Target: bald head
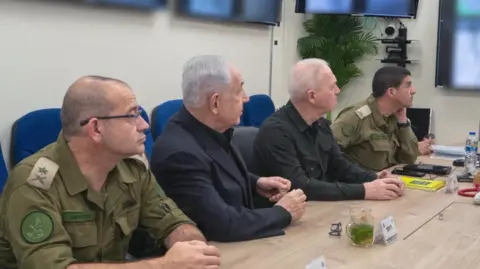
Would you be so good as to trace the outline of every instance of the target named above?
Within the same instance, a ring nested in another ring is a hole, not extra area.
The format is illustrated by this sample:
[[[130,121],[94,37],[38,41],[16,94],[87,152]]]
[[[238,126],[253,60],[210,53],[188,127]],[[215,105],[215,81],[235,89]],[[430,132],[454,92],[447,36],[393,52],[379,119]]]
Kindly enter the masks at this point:
[[[112,101],[116,92],[121,89],[130,88],[125,82],[115,79],[97,76],[86,76],[79,79],[72,84],[67,91],[64,97],[61,112],[61,121],[64,135],[67,137],[78,135],[81,131],[80,121],[93,117],[104,116],[108,115],[115,109],[115,105]]]
[[[298,62],[294,66],[291,71],[289,85],[288,89],[291,101],[299,101],[303,98],[307,98],[305,94],[308,90],[312,90],[318,87],[322,80],[323,75],[330,71],[330,68],[325,60],[313,58],[309,59],[305,59]]]

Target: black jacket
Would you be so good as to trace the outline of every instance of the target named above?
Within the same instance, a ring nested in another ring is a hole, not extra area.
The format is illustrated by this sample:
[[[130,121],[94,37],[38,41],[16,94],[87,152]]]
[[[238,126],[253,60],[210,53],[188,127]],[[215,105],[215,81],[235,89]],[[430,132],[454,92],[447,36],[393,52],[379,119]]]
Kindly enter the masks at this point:
[[[284,234],[283,229],[291,223],[291,215],[283,208],[276,206],[272,208],[254,209],[252,195],[259,177],[248,172],[244,162],[238,152],[230,143],[231,131],[221,134],[204,125],[191,115],[186,109],[182,108],[167,124],[160,137],[155,142],[151,160],[153,173],[168,196],[174,200],[183,211],[194,221],[209,240],[216,241],[238,241],[254,239]]]
[[[309,126],[289,101],[286,105],[266,119],[260,128],[254,143],[254,153],[257,164],[258,174],[262,176],[281,176],[292,181],[292,189],[301,188],[307,196],[307,200],[333,200],[364,199],[365,191],[362,183],[374,180],[377,176],[374,172],[361,168],[347,160],[342,154],[330,128],[330,122],[323,118]]]

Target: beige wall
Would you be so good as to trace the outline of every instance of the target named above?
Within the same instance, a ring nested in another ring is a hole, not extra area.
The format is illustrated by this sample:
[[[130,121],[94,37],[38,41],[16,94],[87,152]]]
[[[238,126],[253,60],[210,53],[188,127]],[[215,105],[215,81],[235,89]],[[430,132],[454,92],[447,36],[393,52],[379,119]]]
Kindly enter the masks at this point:
[[[409,39],[418,40],[409,47],[409,58],[420,62],[407,66],[413,74],[413,81],[417,91],[414,102],[414,107],[427,107],[433,109],[433,131],[436,135],[439,144],[448,144],[462,142],[470,130],[478,131],[480,114],[480,93],[451,91],[447,89],[435,88],[434,84],[436,60],[436,48],[438,9],[439,0],[420,1],[417,19],[411,20],[402,20],[408,29]],[[283,52],[281,66],[282,71],[274,72],[274,77],[277,81],[272,94],[278,107],[288,99],[285,80],[291,67],[298,58],[295,51],[296,41],[303,33],[301,23],[304,17],[300,14],[294,14],[295,0],[284,0],[284,6],[286,15],[281,28],[275,30],[276,36],[280,36],[283,43],[281,48]],[[338,105],[334,113],[346,106],[368,96],[371,90],[370,84],[374,72],[383,65],[377,59],[383,58],[383,54],[371,59],[366,59],[360,64],[366,76],[351,82],[342,94]],[[380,22],[375,31],[376,35],[380,38],[380,33],[387,24]]]
[[[153,13],[110,8],[95,8],[80,4],[70,3],[76,1],[12,0],[0,0],[0,87],[2,94],[0,101],[0,139],[4,155],[8,161],[11,126],[16,119],[32,110],[50,107],[60,107],[63,96],[68,86],[79,76],[93,74],[116,77],[126,81],[132,86],[140,103],[148,112],[161,102],[174,98],[181,98],[180,82],[182,65],[190,57],[198,54],[213,53],[223,55],[236,64],[243,74],[248,94],[268,93],[269,85],[271,50],[271,28],[246,24],[223,24],[174,18],[170,12],[164,11]]]

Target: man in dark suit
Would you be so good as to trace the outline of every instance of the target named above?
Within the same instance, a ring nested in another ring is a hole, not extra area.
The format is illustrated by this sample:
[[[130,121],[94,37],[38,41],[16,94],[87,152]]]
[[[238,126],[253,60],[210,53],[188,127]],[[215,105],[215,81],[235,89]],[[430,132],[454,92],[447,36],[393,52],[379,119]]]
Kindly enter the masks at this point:
[[[161,135],[155,142],[152,158],[152,170],[163,189],[198,226],[210,241],[241,241],[285,234],[283,230],[291,223],[299,220],[305,212],[306,198],[302,190],[290,190],[290,181],[277,177],[259,177],[248,172],[244,161],[231,143],[231,138],[234,131],[232,127],[239,124],[244,102],[248,101],[240,73],[220,56],[207,55],[191,58],[184,67],[182,87],[184,105],[178,113],[171,118]],[[253,195],[255,191],[276,204],[270,208],[255,209],[253,203]]]

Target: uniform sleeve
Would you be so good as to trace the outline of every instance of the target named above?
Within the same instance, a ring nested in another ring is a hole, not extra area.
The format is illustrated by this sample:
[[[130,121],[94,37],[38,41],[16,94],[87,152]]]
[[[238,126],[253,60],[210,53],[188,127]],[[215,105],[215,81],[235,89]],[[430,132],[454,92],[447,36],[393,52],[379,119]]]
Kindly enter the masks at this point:
[[[3,192],[2,211],[2,227],[5,236],[10,243],[18,264],[19,269],[47,268],[52,269],[64,269],[76,261],[73,257],[70,238],[62,224],[62,220],[57,200],[46,191],[41,190],[27,184],[23,184],[12,189],[8,188]],[[12,171],[8,181],[23,180],[29,176],[29,170],[22,167],[18,167]]]
[[[186,224],[195,225],[178,207],[171,199],[167,197],[162,189],[158,184],[153,174],[149,171],[143,186],[142,193],[142,205],[140,225],[146,228],[153,238],[163,242],[169,234],[182,224]]]
[[[418,142],[416,136],[410,127],[400,127],[396,132],[399,139],[400,149],[396,153],[396,158],[399,163],[410,164],[414,164],[420,154],[418,146]]]
[[[343,152],[350,146],[358,142],[360,135],[360,120],[353,110],[349,110],[340,113],[334,122],[331,126],[332,132],[338,145]]]
[[[309,200],[324,200],[331,201],[353,199],[364,199],[365,191],[363,184],[356,184],[336,182],[328,182],[323,179],[310,178],[302,167],[297,155],[295,146],[288,134],[279,127],[261,127],[263,128],[258,134],[254,146],[255,155],[262,167],[264,174],[280,176],[290,180],[292,183],[292,189],[299,188],[303,190]]]

